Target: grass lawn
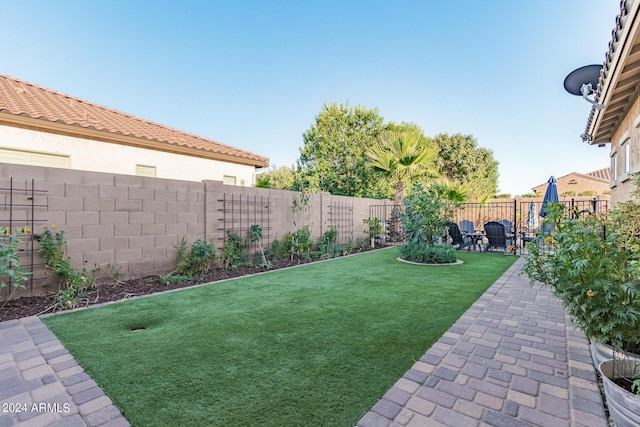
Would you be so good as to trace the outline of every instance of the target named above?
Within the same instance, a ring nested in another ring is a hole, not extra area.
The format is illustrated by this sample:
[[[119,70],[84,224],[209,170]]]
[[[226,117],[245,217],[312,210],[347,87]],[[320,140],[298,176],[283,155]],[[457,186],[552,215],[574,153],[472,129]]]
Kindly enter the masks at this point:
[[[83,367],[101,386],[134,426],[352,426],[517,258],[513,256],[459,252],[463,265],[428,267],[397,262],[394,248],[334,260],[81,311],[54,316],[43,319]]]

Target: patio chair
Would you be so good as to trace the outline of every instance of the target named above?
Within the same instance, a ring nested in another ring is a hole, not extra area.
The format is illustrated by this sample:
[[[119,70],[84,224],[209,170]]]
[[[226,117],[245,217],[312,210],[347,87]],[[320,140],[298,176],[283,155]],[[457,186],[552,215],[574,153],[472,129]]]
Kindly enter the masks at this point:
[[[448,234],[452,240],[452,245],[457,246],[457,250],[465,246],[465,240],[457,224],[452,222],[448,222],[445,224],[448,228]]]
[[[501,220],[498,222],[502,224],[505,226],[505,230],[507,233],[512,233],[513,231],[513,224],[511,221],[504,219],[502,220]]]
[[[469,220],[462,220],[460,223],[460,229],[463,236],[465,240],[467,246],[467,250],[470,250],[473,246],[473,250],[482,249],[482,245],[484,234],[480,231],[476,232],[474,223]]]
[[[507,248],[511,243],[513,238],[508,237],[505,228],[504,224],[494,221],[490,221],[484,225],[485,234],[487,238],[488,242],[487,246],[485,251],[489,251],[493,248],[500,249],[506,254]]]
[[[513,240],[514,233],[513,224],[510,220],[503,219],[498,222],[505,226],[505,232],[507,236],[508,239]]]
[[[475,227],[473,222],[469,220],[462,220],[460,223],[460,229],[462,233],[474,233],[475,231]]]

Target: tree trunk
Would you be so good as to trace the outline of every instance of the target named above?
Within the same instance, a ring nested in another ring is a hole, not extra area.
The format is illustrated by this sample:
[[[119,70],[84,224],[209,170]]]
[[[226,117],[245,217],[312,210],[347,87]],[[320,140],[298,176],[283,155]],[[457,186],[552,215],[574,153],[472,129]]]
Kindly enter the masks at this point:
[[[403,183],[399,182],[396,187],[396,191],[394,200],[394,204],[398,206],[402,206],[402,202],[404,195],[404,191],[405,187]]]
[[[392,241],[399,241],[403,240],[402,230],[399,215],[401,213],[405,210],[402,202],[404,195],[404,185],[402,182],[398,182],[396,187],[396,191],[394,199],[394,210],[391,216],[391,228],[390,237]]]

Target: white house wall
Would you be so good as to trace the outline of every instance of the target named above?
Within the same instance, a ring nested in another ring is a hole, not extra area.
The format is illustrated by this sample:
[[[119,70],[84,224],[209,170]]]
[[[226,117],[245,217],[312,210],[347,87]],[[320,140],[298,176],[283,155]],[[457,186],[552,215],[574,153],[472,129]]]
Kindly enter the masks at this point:
[[[91,140],[7,126],[0,126],[0,148],[4,148],[70,156],[70,169],[98,172],[135,175],[136,165],[155,166],[157,178],[162,178],[195,181],[210,180],[222,181],[224,176],[232,176],[236,178],[236,185],[253,186],[255,167],[224,162],[121,145],[117,144]]]

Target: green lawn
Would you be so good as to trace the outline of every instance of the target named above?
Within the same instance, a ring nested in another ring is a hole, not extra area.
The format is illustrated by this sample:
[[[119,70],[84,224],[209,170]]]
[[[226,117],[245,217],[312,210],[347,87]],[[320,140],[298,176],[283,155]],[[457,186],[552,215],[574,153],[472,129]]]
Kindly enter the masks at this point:
[[[101,386],[134,426],[352,426],[517,258],[512,256],[460,252],[458,256],[466,262],[456,266],[419,266],[396,262],[396,249],[388,249],[157,296],[129,301],[88,310],[54,316],[43,319],[84,368]]]

